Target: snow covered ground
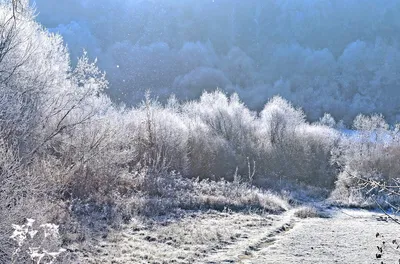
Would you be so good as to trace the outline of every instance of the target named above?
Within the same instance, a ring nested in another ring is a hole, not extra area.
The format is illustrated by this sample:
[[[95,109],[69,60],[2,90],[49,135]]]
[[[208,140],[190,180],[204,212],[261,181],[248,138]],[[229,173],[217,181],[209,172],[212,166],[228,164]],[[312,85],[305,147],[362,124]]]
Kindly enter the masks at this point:
[[[398,263],[400,256],[399,252],[394,249],[397,246],[392,244],[393,240],[398,238],[398,231],[399,225],[389,221],[381,214],[366,211],[354,210],[334,210],[331,218],[316,218],[301,220],[296,222],[291,230],[276,237],[274,243],[266,247],[262,248],[247,260],[242,261],[239,263],[382,263]],[[382,246],[382,241],[385,241],[385,247],[381,258],[377,259],[375,254],[379,254],[377,246]]]
[[[362,210],[342,209],[323,209],[323,213],[330,217],[322,218],[311,218],[301,219],[295,216],[296,208],[279,215],[262,215],[251,213],[220,212],[210,211],[206,213],[193,212],[177,218],[167,218],[145,223],[137,220],[110,234],[105,238],[94,239],[79,247],[74,249],[81,258],[80,263],[221,263],[354,263],[397,263],[400,255],[392,241],[398,238],[398,232],[399,225],[387,219],[382,213]],[[383,241],[385,242],[381,258],[376,258],[376,254]]]

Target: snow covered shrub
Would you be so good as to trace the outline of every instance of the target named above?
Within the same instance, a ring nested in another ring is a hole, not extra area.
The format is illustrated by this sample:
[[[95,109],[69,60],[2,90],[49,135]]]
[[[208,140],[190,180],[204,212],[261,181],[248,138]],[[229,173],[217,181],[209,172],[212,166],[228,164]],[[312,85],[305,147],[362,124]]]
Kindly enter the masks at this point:
[[[8,235],[10,231],[9,228],[15,219],[21,214],[19,211],[20,207],[20,203],[23,198],[17,187],[22,183],[20,182],[15,182],[16,175],[19,175],[19,164],[18,159],[13,152],[12,149],[7,146],[3,139],[0,139],[0,183],[1,181],[0,190],[0,211],[2,212],[0,215],[0,262],[5,262],[10,259],[10,254],[12,245],[8,242]]]
[[[369,116],[359,115],[354,121],[355,134],[343,136],[338,146],[334,151],[334,155],[332,160],[340,169],[335,191],[331,194],[333,199],[346,204],[358,205],[363,204],[370,204],[374,201],[368,198],[375,196],[375,200],[380,200],[379,193],[383,195],[384,191],[380,193],[378,188],[374,188],[369,184],[375,181],[391,185],[395,183],[392,181],[398,179],[400,172],[400,167],[398,160],[400,157],[400,138],[397,130],[390,128],[381,115],[375,115]]]
[[[300,147],[295,140],[296,130],[300,125],[305,123],[305,118],[301,110],[296,109],[289,103],[280,97],[273,97],[265,106],[263,110],[260,114],[259,126],[260,126],[258,137],[261,156],[257,166],[266,174],[265,177],[274,181],[278,178],[281,179],[290,180],[293,172],[291,167],[294,163]]]
[[[256,121],[257,117],[255,113],[249,110],[240,100],[236,93],[229,97],[220,91],[216,91],[211,93],[206,92],[201,96],[200,100],[187,103],[184,107],[185,112],[191,120],[190,149],[191,164],[194,175],[200,175],[207,174],[221,177],[232,178],[237,167],[240,174],[247,173],[247,166],[248,159],[252,160],[256,159],[257,154],[256,143]],[[202,165],[206,165],[207,170],[201,173]]]
[[[47,200],[48,188],[47,190],[46,178],[32,169],[25,166],[19,157],[14,148],[7,145],[6,141],[1,139],[1,132],[0,135],[0,212],[0,263],[10,263],[14,245],[9,239],[12,232],[12,225],[20,223],[29,216],[34,216],[38,221],[43,222],[50,220],[55,216],[56,209],[54,204]]]
[[[290,207],[285,199],[269,191],[267,191],[252,186],[245,182],[241,182],[240,178],[235,178],[235,180],[230,182],[224,180],[216,181],[209,180],[197,181],[194,185],[194,193],[197,200],[196,202],[200,208],[204,208],[222,210],[226,208],[233,210],[253,209],[271,212],[281,212],[286,210]]]
[[[301,109],[295,109],[289,102],[282,98],[278,96],[276,96],[269,101],[261,112],[260,114],[263,127],[262,127],[264,135],[269,139],[266,142],[272,145],[282,143],[294,133],[294,129],[298,126],[305,123],[305,116]]]
[[[130,136],[130,141],[131,149],[135,154],[136,159],[131,161],[129,165],[130,170],[134,170],[137,166],[141,167],[145,167],[149,166],[160,171],[171,170],[178,171],[184,175],[188,175],[188,160],[187,153],[188,129],[185,116],[180,112],[180,106],[171,99],[171,103],[166,106],[160,105],[157,101],[153,100],[147,95],[145,100],[140,106],[129,111],[126,118],[127,126],[127,132]]]
[[[297,208],[294,214],[296,217],[304,219],[309,218],[328,217],[320,212],[315,207],[307,206],[304,206]]]
[[[175,170],[186,176],[204,179],[226,179],[233,180],[233,174],[245,175],[249,178],[255,177],[255,182],[264,186],[267,182],[276,184],[277,179],[294,183],[299,182],[315,186],[331,188],[336,174],[334,168],[330,163],[331,150],[337,142],[339,135],[333,128],[320,124],[312,125],[305,121],[304,113],[280,97],[276,97],[269,102],[259,116],[250,110],[241,102],[236,94],[230,97],[219,91],[210,93],[205,92],[199,100],[180,104],[173,100],[165,106],[160,105],[157,101],[153,101],[148,97],[141,107],[131,110],[127,119],[130,129],[132,150],[137,158],[129,164],[131,170],[139,164],[162,170]]]
[[[195,198],[192,180],[182,177],[179,173],[155,170],[149,167],[148,167],[134,173],[132,180],[136,195],[137,204],[133,210],[140,214],[147,215],[156,215],[165,214],[178,208],[185,209],[193,209],[197,207],[197,204]]]
[[[45,159],[38,163],[39,170],[45,171],[49,176],[48,180],[57,190],[57,196],[65,198],[89,198],[100,197],[110,193],[113,189],[120,176],[126,171],[123,166],[129,159],[130,154],[121,150],[119,140],[123,139],[118,131],[112,126],[113,122],[108,115],[101,118],[95,118],[81,126],[75,128],[68,133],[57,136],[48,146],[45,154]]]
[[[266,104],[264,109],[260,114],[260,127],[258,136],[258,140],[261,154],[258,164],[258,169],[263,171],[265,177],[258,180],[262,182],[272,182],[277,180],[310,184],[314,186],[325,187],[331,188],[336,174],[330,164],[330,153],[336,142],[339,136],[335,130],[326,126],[320,125],[312,125],[306,122],[304,114],[300,109],[296,109],[289,103],[285,100],[279,97],[275,97]]]
[[[66,72],[58,90],[51,86],[41,97],[40,119],[35,130],[34,141],[34,146],[26,157],[29,165],[37,175],[45,175],[46,187],[49,194],[58,198],[89,198],[93,196],[100,197],[110,192],[118,178],[117,177],[124,168],[120,165],[126,163],[124,155],[130,155],[121,150],[122,131],[118,127],[122,114],[122,110],[115,109],[108,98],[101,93],[107,86],[104,73],[100,72],[94,62],[89,62],[85,53],[79,60],[75,69],[70,69]]]
[[[293,166],[297,167],[297,172],[299,173],[295,178],[304,184],[322,187],[333,188],[337,173],[335,167],[331,165],[331,150],[337,145],[339,138],[339,133],[335,130],[326,126],[316,125],[308,125],[308,124],[299,127],[296,131],[296,135],[294,138],[297,142],[293,144],[301,147],[292,159],[294,163]]]
[[[195,177],[199,177],[202,179],[218,179],[226,177],[227,178],[231,178],[232,176],[231,172],[235,169],[235,156],[227,141],[223,138],[215,134],[212,129],[200,120],[196,119],[191,119],[189,125],[188,153],[189,161],[189,170],[191,175]]]
[[[156,171],[149,167],[135,172],[131,176],[130,180],[132,189],[129,195],[123,196],[116,200],[116,210],[123,220],[129,220],[135,215],[140,215],[153,216],[167,214],[180,209],[196,210],[203,209],[223,210],[228,208],[232,210],[246,210],[251,209],[272,212],[281,212],[287,210],[289,206],[284,198],[271,192],[251,186],[248,182],[243,182],[237,177],[233,182],[222,180],[216,181],[207,179],[203,180],[198,179],[188,179],[175,172],[164,172]]]

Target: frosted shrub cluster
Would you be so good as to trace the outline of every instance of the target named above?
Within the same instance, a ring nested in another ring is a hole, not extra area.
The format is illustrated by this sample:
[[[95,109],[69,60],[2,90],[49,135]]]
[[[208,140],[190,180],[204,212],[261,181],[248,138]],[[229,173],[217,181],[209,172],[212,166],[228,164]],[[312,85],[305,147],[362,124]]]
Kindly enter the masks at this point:
[[[376,202],[380,202],[387,193],[382,191],[380,186],[372,186],[374,182],[389,186],[395,186],[399,177],[400,169],[398,162],[400,155],[400,139],[397,126],[391,127],[387,124],[382,115],[375,115],[369,116],[359,115],[354,121],[353,127],[358,131],[352,134],[343,136],[339,145],[333,150],[333,161],[340,169],[340,173],[332,197],[341,203],[353,205],[372,205]],[[364,199],[372,196],[372,200]],[[394,200],[397,195],[393,195]]]
[[[261,113],[250,111],[240,100],[236,94],[229,97],[220,91],[210,93],[204,92],[199,100],[180,104],[173,98],[164,106],[147,98],[142,106],[128,111],[126,116],[132,140],[131,151],[136,152],[130,164],[155,167],[161,167],[178,172],[185,176],[193,177],[221,179],[233,179],[236,170],[242,176],[253,174],[255,182],[262,185],[267,181],[275,181],[279,178],[283,181],[306,183],[322,187],[332,187],[336,171],[330,164],[330,152],[339,138],[339,134],[332,128],[318,124],[309,124],[305,119],[304,113],[300,109],[296,109],[282,98],[276,97],[269,101]],[[249,173],[249,162],[255,173]]]

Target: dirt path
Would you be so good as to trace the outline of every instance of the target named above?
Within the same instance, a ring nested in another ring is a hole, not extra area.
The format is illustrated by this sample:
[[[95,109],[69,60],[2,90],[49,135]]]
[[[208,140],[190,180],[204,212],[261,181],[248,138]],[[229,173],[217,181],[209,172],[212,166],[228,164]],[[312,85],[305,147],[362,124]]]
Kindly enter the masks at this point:
[[[394,246],[391,240],[399,238],[400,232],[400,225],[394,223],[390,221],[386,221],[386,217],[382,214],[360,210],[337,209],[331,212],[331,218],[292,219],[285,223],[288,227],[286,230],[277,229],[282,232],[273,231],[264,238],[260,239],[260,243],[253,247],[246,249],[246,254],[228,258],[216,260],[212,263],[277,263],[281,264],[290,263],[370,263],[399,263],[400,255],[400,251],[396,251]],[[386,241],[383,252],[382,257],[377,259],[375,254],[379,253],[377,247],[382,245],[382,241]],[[228,251],[228,255],[232,253]],[[378,237],[375,236],[379,233]]]
[[[245,240],[239,241],[234,244],[224,248],[204,259],[198,262],[199,263],[217,264],[218,263],[233,263],[240,262],[253,259],[256,252],[263,248],[267,247],[273,243],[278,235],[285,232],[289,230],[293,227],[294,223],[294,212],[295,211],[291,210],[276,218],[272,225],[265,228],[261,229],[253,236]]]

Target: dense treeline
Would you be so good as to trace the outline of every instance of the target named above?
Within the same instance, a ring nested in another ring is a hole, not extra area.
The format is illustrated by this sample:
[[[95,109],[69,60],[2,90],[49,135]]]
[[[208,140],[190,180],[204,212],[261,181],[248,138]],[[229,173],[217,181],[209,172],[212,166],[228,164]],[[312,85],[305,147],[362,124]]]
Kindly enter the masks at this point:
[[[144,92],[149,88],[164,101],[174,92],[178,99],[197,99],[204,90],[211,91],[218,87],[230,93],[236,92],[251,109],[261,110],[266,102],[277,94],[303,108],[309,120],[317,120],[327,111],[338,120],[342,119],[349,125],[358,113],[370,114],[376,112],[383,113],[391,123],[398,121],[399,81],[400,52],[399,25],[400,3],[396,0],[304,0],[300,1],[280,0],[221,0],[209,1],[187,0],[183,1],[169,0],[160,1],[142,0],[113,1],[103,0],[59,0],[56,5],[53,0],[35,0],[39,13],[38,20],[54,32],[58,32],[63,36],[71,51],[73,60],[80,56],[83,46],[93,58],[98,57],[101,68],[107,71],[110,88],[107,92],[114,99],[133,105],[142,100]]]

